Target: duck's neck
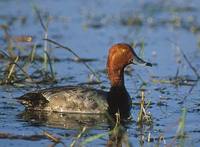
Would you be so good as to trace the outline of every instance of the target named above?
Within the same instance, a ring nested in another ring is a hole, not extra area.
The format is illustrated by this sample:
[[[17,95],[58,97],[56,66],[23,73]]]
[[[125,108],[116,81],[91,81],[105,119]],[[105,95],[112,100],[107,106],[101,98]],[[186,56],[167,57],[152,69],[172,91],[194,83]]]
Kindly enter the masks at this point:
[[[109,79],[111,82],[111,86],[114,87],[121,87],[125,88],[124,83],[124,69],[118,70],[109,70],[108,68],[108,75]]]
[[[119,112],[121,118],[126,118],[130,116],[131,102],[130,97],[125,87],[124,82],[124,70],[111,70],[113,71],[108,71],[108,75],[111,82],[111,87],[109,93],[108,101],[109,107],[109,113],[114,116],[115,114],[115,113]]]

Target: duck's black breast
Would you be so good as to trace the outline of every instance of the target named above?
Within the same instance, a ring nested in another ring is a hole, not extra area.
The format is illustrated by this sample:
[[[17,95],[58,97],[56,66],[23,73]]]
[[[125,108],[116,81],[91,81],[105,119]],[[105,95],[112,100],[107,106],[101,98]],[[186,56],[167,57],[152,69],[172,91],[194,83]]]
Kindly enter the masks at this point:
[[[86,87],[80,86],[64,86],[62,87],[57,87],[48,89],[40,90],[28,93],[18,98],[18,101],[26,106],[26,108],[30,109],[39,110],[52,111],[59,112],[80,113],[104,113],[107,111],[108,107],[107,101],[108,93],[101,90],[94,89]]]
[[[131,116],[130,112],[132,103],[131,100],[131,99],[127,91],[124,86],[120,87],[111,87],[111,88],[108,94],[108,103],[109,107],[108,110],[110,115],[114,117],[116,113],[120,112],[120,116],[123,120],[125,117],[125,119],[130,117]]]

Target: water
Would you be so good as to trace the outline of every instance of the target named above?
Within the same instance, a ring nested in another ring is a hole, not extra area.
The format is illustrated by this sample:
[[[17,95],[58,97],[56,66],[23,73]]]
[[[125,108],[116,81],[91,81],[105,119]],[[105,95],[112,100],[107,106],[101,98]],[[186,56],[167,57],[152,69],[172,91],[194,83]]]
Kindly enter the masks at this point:
[[[136,51],[142,58],[155,64],[152,68],[135,66],[131,70],[131,75],[126,75],[126,86],[130,94],[133,98],[133,102],[139,103],[141,99],[136,97],[141,94],[139,90],[143,82],[147,83],[143,87],[145,90],[145,100],[151,102],[148,110],[151,114],[153,118],[153,122],[152,126],[145,126],[141,129],[134,121],[127,126],[127,130],[123,132],[133,146],[155,146],[158,142],[158,137],[163,136],[165,141],[161,141],[159,145],[173,145],[198,146],[200,141],[199,108],[199,99],[200,85],[194,72],[185,59],[181,51],[185,53],[189,61],[199,74],[200,40],[200,32],[199,1],[193,0],[189,3],[185,0],[180,0],[175,2],[170,0],[164,1],[150,1],[113,0],[109,1],[103,0],[87,0],[83,1],[79,0],[57,1],[50,0],[42,2],[38,0],[32,1],[19,0],[13,1],[0,1],[0,25],[7,24],[10,36],[28,35],[33,36],[33,43],[13,43],[17,46],[16,53],[28,54],[31,50],[30,46],[35,44],[43,46],[36,49],[37,54],[41,55],[44,42],[44,31],[35,12],[34,7],[39,9],[45,23],[49,14],[48,37],[66,46],[71,48],[83,58],[96,59],[96,61],[87,63],[100,75],[100,79],[104,82],[102,84],[107,90],[109,87],[109,83],[104,72],[108,49],[113,44],[119,42],[136,43],[140,43],[144,44],[144,50],[141,54],[141,46],[136,47]],[[62,138],[62,142],[68,147],[80,132],[85,125],[76,120],[87,119],[82,116],[80,118],[66,118],[61,115],[45,117],[41,114],[42,121],[38,123],[35,118],[29,119],[19,116],[25,108],[13,99],[29,91],[36,89],[36,84],[29,84],[24,87],[19,87],[19,81],[17,86],[7,85],[4,84],[0,86],[0,132],[9,133],[16,136],[20,135],[24,136],[42,134],[44,130]],[[74,85],[87,82],[91,73],[83,64],[63,59],[70,58],[74,58],[70,53],[51,44],[49,53],[51,57],[61,59],[59,62],[54,61],[53,66],[58,83],[52,83],[53,86],[58,85]],[[95,139],[85,146],[105,146],[112,137],[109,134],[109,124],[105,121],[99,122],[94,119],[95,124],[90,124],[90,129],[83,133],[78,142],[82,142],[89,137],[105,133],[101,138]],[[11,139],[7,138],[1,139],[0,146],[45,146],[53,144],[51,140],[42,137],[34,141],[23,139]],[[176,137],[179,124],[179,120],[183,114],[183,109],[186,109],[185,126],[185,131],[186,137],[178,139]],[[41,62],[37,61],[28,65],[28,73],[32,75],[34,71],[42,69],[43,65]],[[1,28],[0,46],[2,50],[6,51],[7,42],[3,39],[4,32]],[[9,61],[2,58],[0,68],[2,78]],[[132,114],[135,121],[137,117],[139,110],[139,106],[135,104]],[[48,87],[52,85],[42,82],[38,84],[42,87]],[[152,141],[148,142],[147,137],[150,132]],[[171,82],[179,78],[179,84],[173,83]],[[20,60],[20,63],[28,61]],[[62,146],[61,143],[56,146]]]

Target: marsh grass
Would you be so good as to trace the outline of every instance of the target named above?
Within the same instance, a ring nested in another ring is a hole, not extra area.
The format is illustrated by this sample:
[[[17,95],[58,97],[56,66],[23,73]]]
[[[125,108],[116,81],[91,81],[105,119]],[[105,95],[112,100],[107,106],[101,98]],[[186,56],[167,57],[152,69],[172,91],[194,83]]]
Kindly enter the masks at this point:
[[[30,53],[26,56],[27,60],[26,61],[22,61],[20,56],[13,54],[14,50],[10,49],[9,53],[2,52],[3,55],[6,56],[9,62],[5,71],[4,70],[5,76],[1,79],[6,79],[6,82],[0,84],[10,84],[15,83],[22,78],[31,80],[29,82],[35,83],[39,82],[43,83],[45,80],[38,81],[34,81],[39,77],[28,73],[29,67],[33,64],[38,63],[37,59],[43,60],[43,66],[45,63],[45,68],[39,69],[35,69],[35,72],[40,72],[44,79],[50,81],[55,82],[56,77],[55,73],[53,69],[53,62],[48,51],[44,49],[45,56],[40,58],[36,53],[37,44],[34,44],[31,49]],[[125,128],[121,125],[119,120],[121,116],[117,115],[117,120],[115,124],[114,128],[104,133],[99,133],[86,138],[85,139],[85,135],[88,131],[86,127],[84,127],[72,142],[70,146],[76,146],[78,143],[82,146],[88,145],[89,143],[94,142],[98,139],[104,138],[108,138],[107,146],[114,146],[118,145],[123,144],[128,147],[132,146],[129,140],[128,135]],[[147,110],[150,103],[145,104],[145,94],[143,90],[142,90],[141,94],[140,109],[137,120],[139,126],[141,127],[144,125],[152,125],[153,121],[151,114]],[[62,45],[55,41],[47,38],[43,38],[45,42],[49,42],[72,53],[76,58],[78,62],[83,63],[84,66],[99,80],[98,76],[92,68],[84,61],[83,61],[81,57],[71,49],[67,47]],[[52,142],[56,144],[62,143],[64,147],[65,145],[62,138],[58,138],[53,135],[49,132],[43,132],[43,134],[35,137],[39,140],[46,138]],[[4,134],[4,138],[26,139],[28,140],[34,139],[32,138],[36,136],[24,136],[9,134]],[[181,119],[177,133],[179,137],[183,136],[182,130],[183,130],[185,124]],[[160,135],[158,139],[158,145],[162,141],[164,141],[164,135]],[[153,140],[150,132],[146,138],[149,143]],[[147,83],[141,78],[143,85]],[[19,76],[19,71],[24,74]],[[48,65],[50,71],[48,71]],[[144,43],[143,44],[144,47]]]
[[[0,70],[1,71],[0,84],[4,85],[8,84],[19,85],[27,86],[27,82],[30,82],[32,84],[43,83],[55,83],[57,80],[56,73],[53,67],[54,61],[65,61],[58,58],[53,59],[49,50],[49,43],[53,44],[57,47],[62,48],[71,53],[75,58],[66,59],[67,61],[71,61],[83,64],[90,72],[92,76],[91,81],[95,78],[98,84],[101,83],[99,76],[87,63],[94,60],[81,58],[74,50],[58,43],[58,42],[48,38],[48,27],[50,20],[48,14],[46,18],[42,17],[39,9],[36,6],[34,9],[43,30],[44,41],[42,47],[38,47],[38,45],[33,42],[33,38],[29,36],[12,36],[9,28],[9,24],[0,26],[4,32],[4,37],[6,45],[6,51],[1,51],[0,58],[6,63]],[[117,114],[117,120],[115,123],[114,128],[103,133],[98,133],[89,137],[85,137],[88,131],[87,127],[83,127],[81,131],[75,137],[71,144],[71,146],[79,145],[84,146],[99,139],[104,138],[108,138],[107,146],[114,146],[118,145],[123,142],[127,146],[132,146],[129,141],[128,136],[126,130],[122,125],[119,120],[120,116]],[[125,20],[121,20],[122,25],[135,26],[141,26],[146,24],[152,27],[160,27],[166,25],[170,25],[176,28],[184,29],[196,34],[200,32],[200,26],[193,17],[191,20],[180,17],[172,17],[168,19],[162,20],[156,20],[150,17],[148,18],[144,18],[137,16],[123,17],[129,19]],[[200,78],[199,71],[191,62],[189,57],[181,50],[181,55],[188,65],[188,66],[194,73],[196,80],[189,77],[180,75],[181,72],[178,68],[175,76],[165,79],[166,78],[157,79],[152,78],[153,84],[161,83],[162,84],[172,84],[178,86],[191,86],[195,85]],[[23,135],[17,135],[5,133],[0,132],[0,138],[7,139],[16,139],[33,141],[47,139],[56,144],[61,143],[62,145],[63,138],[58,137],[49,132],[45,131],[39,135],[33,135],[29,136]],[[150,101],[146,103],[145,93],[142,89],[141,95],[140,108],[138,115],[137,122],[139,127],[141,128],[145,125],[152,125],[153,121],[151,114],[148,113],[148,106],[150,105]],[[173,142],[168,146],[174,146],[174,141],[180,141],[180,146],[184,146],[184,142],[186,135],[185,131],[186,121],[185,123],[186,117],[187,109],[183,108],[179,121],[177,124],[177,131],[174,135]],[[157,141],[157,145],[156,143],[155,146],[161,146],[161,141],[166,145],[165,134],[161,134],[156,138],[154,139],[150,131],[147,137],[141,136],[141,145],[142,147],[145,139],[149,142]],[[15,43],[18,42],[29,42],[33,43],[30,53],[24,56],[15,53],[17,49],[21,52],[25,52],[22,46],[16,46]],[[140,43],[132,45],[136,47],[139,46],[141,47],[140,53],[140,57],[144,55],[144,40]],[[169,12],[170,11],[177,12],[188,10],[186,11],[192,11],[192,8],[186,8],[180,9],[182,8],[170,8]],[[148,83],[139,75],[138,76],[142,83],[142,87]],[[43,49],[43,55],[41,56],[37,54],[37,49]],[[34,64],[35,65],[33,73],[29,73],[30,68],[33,68]],[[200,40],[198,44],[200,47]],[[44,68],[37,68],[41,66]],[[154,11],[158,9],[152,9]],[[138,135],[141,132],[137,132]],[[64,142],[62,146],[65,146]]]
[[[14,60],[12,65],[12,63],[10,64],[9,65],[7,69],[6,68],[7,73],[6,71],[7,74],[5,82],[7,83],[11,82],[14,75],[16,64],[18,62],[19,58],[19,56],[17,56]]]
[[[175,144],[181,147],[184,147],[185,145],[185,140],[187,137],[185,130],[187,113],[187,109],[185,108],[186,107],[182,108],[180,117],[178,121],[176,133],[174,137],[172,139],[171,143],[168,144],[168,146],[175,146]]]
[[[187,75],[185,76],[180,74],[181,72],[181,70],[178,65],[176,72],[176,73],[173,77],[169,77],[168,79],[163,78],[159,79],[153,78],[151,79],[153,83],[170,84],[172,84],[176,86],[176,87],[181,86],[192,86],[192,87],[196,85],[200,78],[200,74],[198,69],[194,66],[190,60],[190,59],[184,52],[174,41],[170,40],[167,40],[171,43],[178,49],[180,55],[177,55],[182,57],[182,59],[175,59],[178,61],[178,64],[180,64],[179,62],[183,62],[185,61],[186,64],[193,73],[194,76],[187,76]],[[177,58],[179,58],[178,56]]]
[[[177,138],[184,138],[185,136],[185,125],[186,117],[187,109],[185,108],[183,108],[182,111],[179,121],[178,127],[176,133]]]
[[[153,120],[151,115],[150,112],[147,112],[147,109],[150,103],[149,101],[146,105],[145,102],[145,97],[144,90],[142,90],[141,93],[140,109],[140,110],[138,114],[137,123],[140,125],[138,126],[143,126],[143,124],[151,125],[153,124]]]
[[[60,44],[55,41],[48,39],[48,27],[50,20],[50,16],[46,16],[44,20],[39,9],[35,5],[33,8],[44,32],[44,43],[42,47],[43,51],[43,57],[37,54],[36,50],[40,48],[33,40],[32,36],[26,35],[16,36],[12,36],[8,25],[2,25],[0,26],[4,31],[4,36],[7,47],[6,46],[7,51],[1,51],[1,57],[6,65],[0,69],[3,73],[0,79],[0,84],[2,85],[6,84],[17,85],[22,85],[26,86],[26,84],[31,83],[35,84],[40,83],[56,83],[58,79],[57,80],[56,74],[53,63],[56,61],[64,61],[64,60],[71,61],[79,63],[79,62],[86,66],[86,67],[91,73],[90,83],[101,84],[99,76],[86,62],[91,62],[96,60],[92,59],[88,59],[82,58],[76,53],[71,49]],[[69,59],[69,58],[62,60],[57,58],[53,61],[50,54],[49,47],[48,43],[51,43],[70,52],[76,58],[73,60]],[[31,44],[31,51],[27,54],[25,54],[28,48],[18,45],[17,47],[16,43],[21,43],[23,46],[23,42]],[[34,68],[35,72],[29,73],[29,70]],[[39,68],[42,66],[41,64],[43,61],[43,68]]]
[[[77,136],[72,142],[70,145],[70,147],[75,147],[76,145],[76,143],[82,136],[86,131],[87,129],[87,127],[83,127],[81,131]]]
[[[45,16],[46,20],[45,22],[47,23],[44,23],[44,19],[42,18],[41,13],[38,7],[34,6],[33,8],[36,14],[42,28],[44,32],[44,44],[43,51],[44,55],[43,53],[44,61],[44,67],[45,71],[47,71],[48,61],[49,61],[48,58],[48,49],[49,51],[48,46],[48,42],[45,40],[48,39],[48,26],[50,21],[50,17],[49,14],[46,18]]]
[[[20,57],[22,56],[11,56],[5,52],[2,52],[4,56],[3,61],[4,59],[5,67],[2,67],[2,72],[3,74],[0,80],[0,83],[3,84],[15,84],[21,81],[25,82],[24,79],[26,79],[30,82],[34,83],[34,81],[32,77],[28,72],[30,64],[28,61],[22,61],[24,60]],[[32,55],[31,55],[32,57],[34,56]],[[12,55],[14,55],[13,53]]]
[[[65,147],[66,147],[65,143],[61,141],[61,138],[57,137],[54,135],[46,131],[43,131],[43,135],[53,142],[54,142],[54,146],[58,144],[61,144]]]
[[[0,139],[4,139],[17,140],[35,141],[39,141],[45,139],[47,139],[54,143],[53,145],[50,146],[54,146],[60,144],[61,144],[65,147],[67,146],[64,144],[65,143],[61,141],[61,138],[57,137],[56,136],[58,135],[54,135],[51,133],[46,131],[42,131],[44,132],[39,134],[33,135],[17,135],[8,133],[0,132]]]
[[[61,48],[62,48],[68,51],[78,59],[78,61],[81,61],[83,59],[81,57],[70,48],[62,45],[55,41],[50,39],[44,39],[48,41],[49,41],[49,42],[54,44]],[[86,62],[80,62],[83,63],[84,66],[95,76],[98,83],[102,83],[100,81],[99,75],[94,71],[92,67],[90,67]]]
[[[30,136],[26,135],[16,135],[8,133],[0,132],[0,139],[14,139],[19,140],[17,139],[21,140],[25,140],[34,141],[41,140],[45,138],[47,138],[43,135],[28,135]]]
[[[50,16],[48,15],[45,17],[46,19],[45,23],[44,20],[41,15],[41,13],[38,7],[34,6],[33,9],[34,9],[38,19],[42,28],[44,32],[44,40],[43,55],[43,60],[45,76],[47,75],[48,76],[46,77],[50,80],[55,81],[56,80],[55,77],[55,73],[53,69],[52,61],[49,54],[49,47],[47,39],[48,41],[48,28],[50,21]],[[48,64],[50,68],[50,75],[51,73],[50,79],[49,79],[48,72]]]
[[[44,42],[44,66],[46,71],[47,69],[47,64],[49,64],[52,78],[55,79],[54,71],[53,70],[52,61],[50,59],[50,55],[48,53],[48,42],[53,44],[60,48],[61,48],[68,51],[69,52],[75,57],[75,61],[78,62],[84,63],[82,64],[92,73],[93,77],[97,78],[96,79],[95,83],[101,84],[100,78],[98,74],[85,62],[89,61],[91,61],[80,57],[74,50],[59,43],[53,40],[48,38],[48,27],[50,19],[50,16],[47,17],[46,25],[45,26],[44,21],[41,16],[40,11],[35,5],[34,8],[34,9],[39,20],[42,27],[44,31],[44,40],[43,38]]]
[[[112,121],[111,129],[106,132],[97,134],[86,138],[84,138],[84,140],[80,142],[80,146],[90,145],[89,144],[89,143],[94,142],[98,139],[105,138],[105,137],[107,138],[108,136],[108,140],[106,146],[108,147],[121,146],[130,147],[132,146],[129,140],[127,132],[125,128],[121,123],[121,121],[119,113],[116,113],[116,121],[114,122]]]

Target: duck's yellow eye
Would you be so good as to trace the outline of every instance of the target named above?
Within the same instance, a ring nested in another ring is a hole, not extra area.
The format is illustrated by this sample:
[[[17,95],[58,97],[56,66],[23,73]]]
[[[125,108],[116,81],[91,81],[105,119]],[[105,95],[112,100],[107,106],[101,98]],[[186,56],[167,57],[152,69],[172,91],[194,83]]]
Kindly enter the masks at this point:
[[[122,49],[122,53],[125,53],[126,51],[126,49]]]

